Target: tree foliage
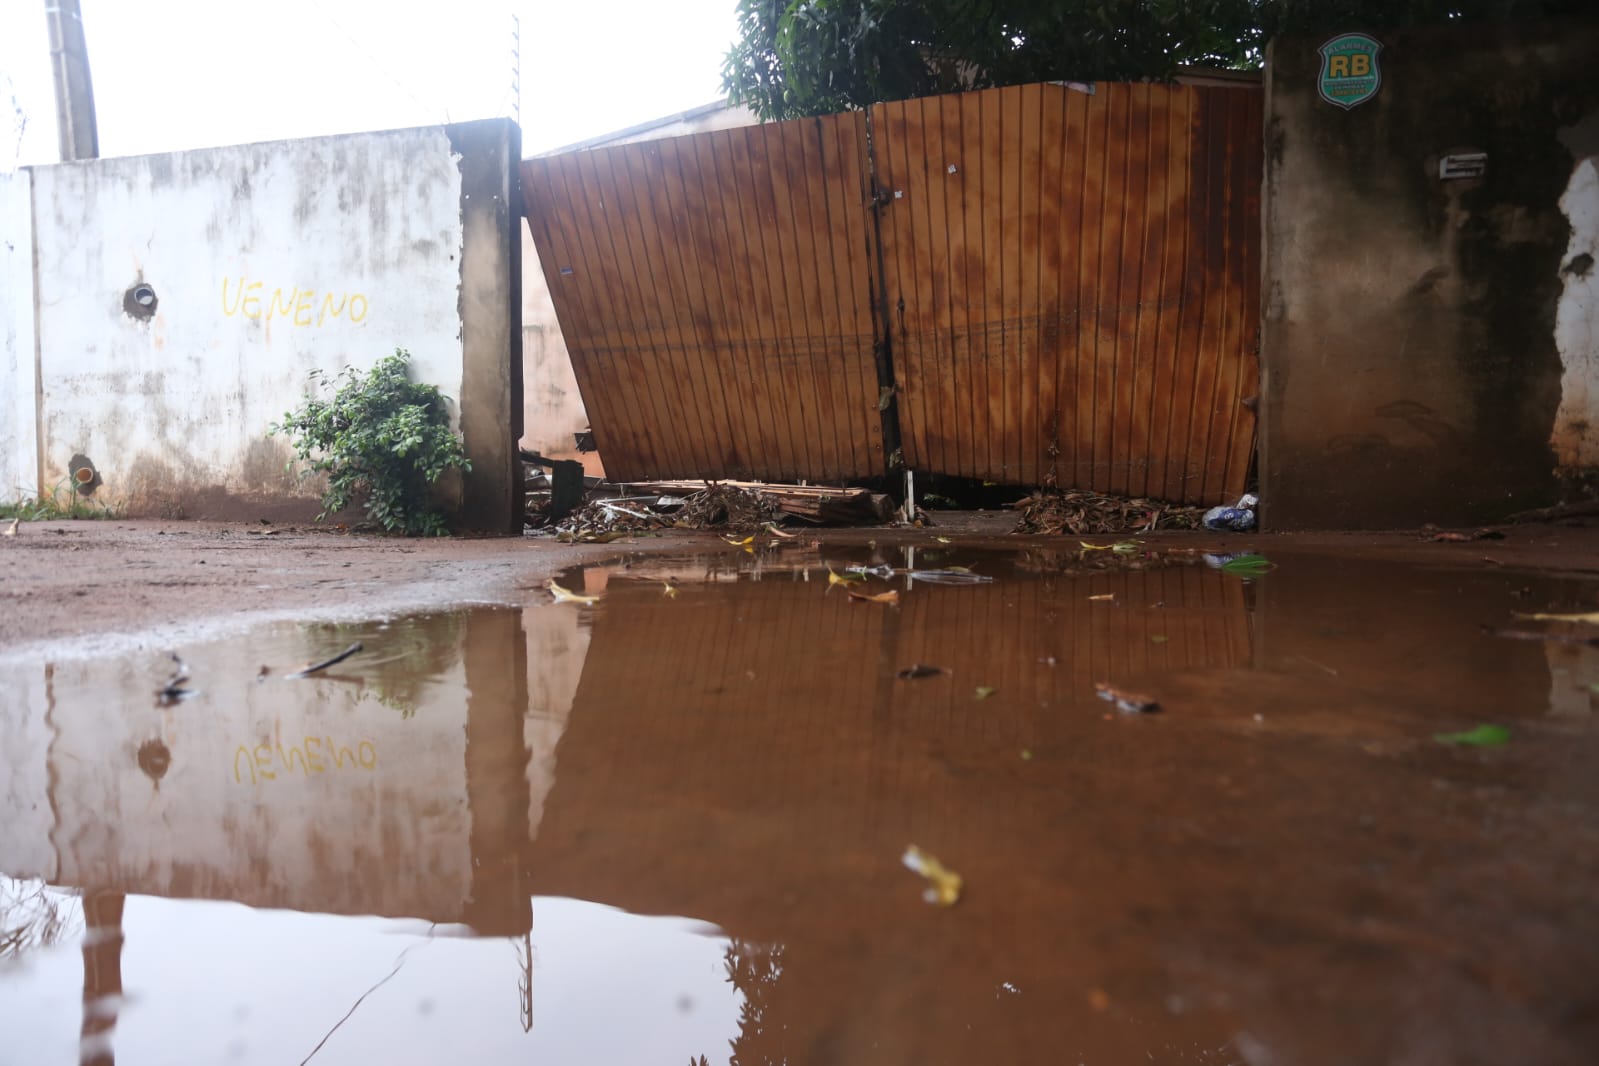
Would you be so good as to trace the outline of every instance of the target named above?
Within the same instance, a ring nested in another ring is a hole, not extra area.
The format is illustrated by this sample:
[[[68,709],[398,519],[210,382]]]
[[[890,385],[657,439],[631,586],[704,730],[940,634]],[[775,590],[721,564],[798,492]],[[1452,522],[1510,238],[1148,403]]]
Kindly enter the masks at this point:
[[[448,469],[470,470],[460,439],[451,429],[446,399],[437,387],[410,381],[408,352],[398,348],[394,355],[383,358],[364,377],[348,367],[337,376],[332,398],[309,397],[270,431],[290,435],[298,458],[309,463],[301,475],[324,473],[329,477],[318,520],[362,500],[367,517],[387,532],[409,535],[441,535],[446,531],[442,516],[428,505],[429,489]],[[312,383],[319,391],[325,384],[320,371],[311,372]]]
[[[1592,0],[738,0],[738,39],[726,58],[722,77],[731,102],[750,105],[764,121],[862,108],[878,102],[963,90],[1050,80],[1170,80],[1182,65],[1241,67],[1258,65],[1265,40],[1282,33],[1310,33],[1336,29],[1378,29],[1458,19],[1515,19],[1584,11]]]

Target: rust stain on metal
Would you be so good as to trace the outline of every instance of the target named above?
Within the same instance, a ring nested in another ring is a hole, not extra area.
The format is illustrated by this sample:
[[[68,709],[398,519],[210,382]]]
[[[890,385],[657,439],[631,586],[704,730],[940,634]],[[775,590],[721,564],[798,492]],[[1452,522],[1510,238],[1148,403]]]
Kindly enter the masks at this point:
[[[522,172],[526,210],[579,385],[608,472],[622,480],[681,477],[839,480],[877,475],[884,470],[871,304],[865,116],[858,113],[730,130],[523,161]]]
[[[871,110],[878,172],[884,185],[901,193],[884,211],[883,244],[906,464],[912,468],[1018,484],[1049,483],[1193,503],[1220,501],[1243,490],[1253,446],[1255,415],[1242,401],[1256,392],[1262,103],[1259,89],[1100,84],[1093,96],[1052,85],[1033,85],[880,105]]]

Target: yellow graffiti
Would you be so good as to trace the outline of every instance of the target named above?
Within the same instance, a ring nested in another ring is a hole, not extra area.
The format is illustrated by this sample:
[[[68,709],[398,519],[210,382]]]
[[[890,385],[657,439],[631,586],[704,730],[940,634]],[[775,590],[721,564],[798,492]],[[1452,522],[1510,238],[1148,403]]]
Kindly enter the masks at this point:
[[[303,778],[333,769],[374,771],[379,760],[372,740],[361,739],[353,750],[337,745],[331,737],[305,736],[299,745],[285,747],[280,740],[276,745],[261,744],[252,749],[246,744],[239,744],[233,760],[233,771],[236,783],[242,783],[246,775],[253,784],[276,780],[281,773],[287,777],[298,771]]]
[[[324,292],[318,304],[318,291],[310,288],[278,286],[264,297],[265,283],[241,275],[236,279],[227,276],[222,279],[222,311],[226,317],[242,317],[255,320],[285,319],[297,327],[321,326],[331,320],[343,319],[358,324],[366,320],[370,309],[369,297],[359,292]]]

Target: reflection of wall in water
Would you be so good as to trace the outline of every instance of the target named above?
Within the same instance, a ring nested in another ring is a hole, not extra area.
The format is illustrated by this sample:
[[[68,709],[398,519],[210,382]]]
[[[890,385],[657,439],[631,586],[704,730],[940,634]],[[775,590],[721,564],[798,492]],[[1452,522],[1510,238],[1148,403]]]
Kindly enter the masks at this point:
[[[522,731],[530,756],[528,764],[529,800],[528,822],[535,834],[542,817],[545,800],[556,778],[556,745],[566,728],[589,646],[590,632],[578,611],[539,606],[524,609],[521,622],[527,638],[527,708]]]
[[[57,665],[50,682],[54,705],[49,749],[50,805],[57,813],[48,838],[55,854],[54,869],[24,869],[8,854],[2,864],[13,874],[45,873],[60,884],[104,886],[148,894],[229,898],[252,904],[341,912],[454,914],[469,891],[464,714],[459,695],[464,679],[457,650],[440,684],[423,688],[416,713],[408,718],[379,702],[373,690],[337,681],[255,681],[262,653],[244,643],[226,643],[187,652],[200,697],[163,709],[151,697],[166,665],[157,657]],[[170,763],[158,777],[140,763],[140,748],[155,741],[170,751]],[[286,651],[304,661],[325,649],[299,638]],[[385,855],[406,854],[404,876],[394,877]]]
[[[66,885],[108,887],[145,894],[232,899],[259,906],[526,925],[525,894],[519,919],[509,911],[522,855],[554,776],[554,755],[588,643],[573,611],[530,611],[524,639],[521,612],[486,611],[328,633],[301,630],[254,645],[239,640],[185,650],[198,697],[169,708],[156,707],[153,693],[170,666],[161,655],[7,669],[0,702],[0,871]],[[359,637],[369,649],[320,680],[255,679],[264,659],[283,669]],[[384,664],[402,643],[410,652]]]

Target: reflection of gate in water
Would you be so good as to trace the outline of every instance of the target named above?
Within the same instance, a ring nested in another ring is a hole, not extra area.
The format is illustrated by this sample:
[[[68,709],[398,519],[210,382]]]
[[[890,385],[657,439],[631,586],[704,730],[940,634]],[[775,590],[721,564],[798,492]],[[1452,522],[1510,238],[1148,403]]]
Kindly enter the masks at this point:
[[[685,584],[679,597],[667,599],[656,582],[612,579],[599,609],[552,793],[535,848],[542,892],[577,895],[651,912],[681,891],[680,913],[711,914],[737,932],[737,921],[695,897],[706,885],[702,870],[674,868],[670,858],[635,841],[699,835],[698,819],[728,827],[748,818],[773,819],[796,843],[761,880],[806,879],[813,846],[848,850],[881,833],[910,833],[921,820],[915,805],[925,782],[906,785],[922,743],[935,744],[956,759],[1062,745],[1079,730],[1098,726],[1109,705],[1096,698],[1095,681],[1131,681],[1168,670],[1248,667],[1253,641],[1243,582],[1198,566],[1141,571],[1109,571],[1084,579],[1050,576],[958,587],[917,586],[894,608],[852,602],[818,570],[807,583],[784,570],[707,587]],[[937,812],[946,840],[988,831],[966,811]],[[939,666],[950,676],[916,681],[897,680],[895,672],[915,662]],[[605,852],[604,864],[581,858],[593,847]],[[663,794],[683,799],[669,808],[652,798]],[[987,701],[975,698],[978,685],[997,690]],[[1114,604],[1086,599],[1114,592]]]
[[[1259,89],[1108,84],[1082,89],[1049,83],[885,104],[854,113],[576,152],[522,163],[525,207],[599,449],[611,475],[624,481],[659,477],[860,478],[889,471],[896,440],[910,469],[1018,484],[1057,484],[1189,502],[1216,502],[1243,490],[1253,443],[1254,415],[1242,402],[1256,391],[1262,102]]]

